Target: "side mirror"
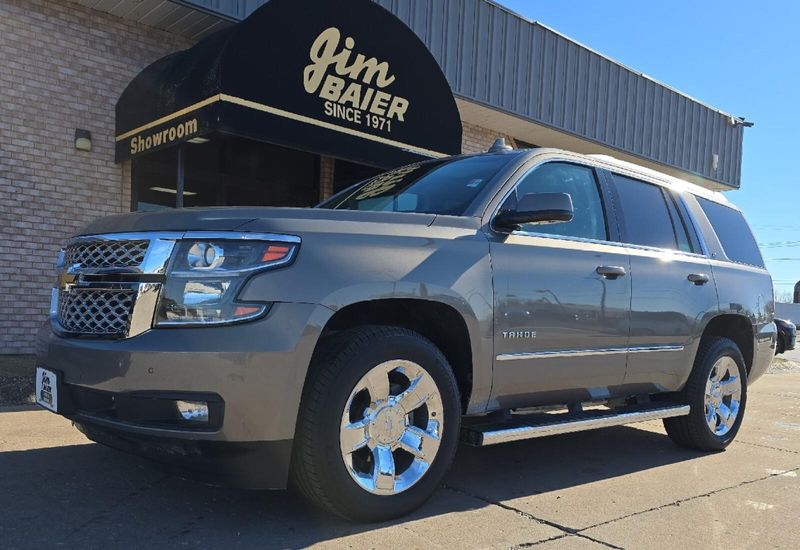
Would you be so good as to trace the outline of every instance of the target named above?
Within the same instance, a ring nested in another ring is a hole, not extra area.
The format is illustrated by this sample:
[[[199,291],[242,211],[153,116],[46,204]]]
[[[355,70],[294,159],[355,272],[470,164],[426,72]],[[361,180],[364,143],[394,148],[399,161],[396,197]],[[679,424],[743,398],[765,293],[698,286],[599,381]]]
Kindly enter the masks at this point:
[[[495,227],[506,229],[515,229],[524,224],[541,224],[567,222],[573,219],[574,213],[572,200],[570,195],[566,193],[530,193],[523,196],[519,201],[515,210],[508,210],[498,213],[494,220]]]

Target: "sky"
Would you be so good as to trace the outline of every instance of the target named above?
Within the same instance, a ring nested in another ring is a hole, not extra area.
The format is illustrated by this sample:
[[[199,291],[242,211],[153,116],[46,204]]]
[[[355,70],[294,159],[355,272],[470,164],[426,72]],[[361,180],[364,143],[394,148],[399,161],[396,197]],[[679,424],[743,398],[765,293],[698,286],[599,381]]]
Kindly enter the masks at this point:
[[[744,211],[759,243],[768,268],[773,277],[778,298],[789,293],[800,277],[800,167],[792,161],[800,157],[800,40],[796,37],[800,19],[800,0],[759,1],[727,0],[673,0],[666,2],[627,0],[500,0],[501,4],[531,20],[538,21],[599,52],[723,111],[755,122],[754,127],[745,129],[741,189],[725,193],[727,197]]]

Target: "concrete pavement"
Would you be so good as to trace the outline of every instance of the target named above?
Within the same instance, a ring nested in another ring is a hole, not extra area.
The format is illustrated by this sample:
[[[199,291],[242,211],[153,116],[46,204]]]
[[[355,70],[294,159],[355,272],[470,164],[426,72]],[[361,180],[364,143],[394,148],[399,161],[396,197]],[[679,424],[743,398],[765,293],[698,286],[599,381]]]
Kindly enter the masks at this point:
[[[751,390],[745,422],[736,442],[725,453],[705,454],[679,449],[667,439],[659,422],[477,449],[462,447],[445,485],[422,510],[403,520],[371,526],[339,522],[310,510],[298,499],[285,492],[251,492],[209,487],[167,475],[154,464],[90,443],[60,417],[41,410],[0,408],[0,548],[137,546],[142,547],[251,547],[432,548],[536,547],[566,549],[712,547],[741,548],[797,548],[800,537],[800,372],[768,373]]]

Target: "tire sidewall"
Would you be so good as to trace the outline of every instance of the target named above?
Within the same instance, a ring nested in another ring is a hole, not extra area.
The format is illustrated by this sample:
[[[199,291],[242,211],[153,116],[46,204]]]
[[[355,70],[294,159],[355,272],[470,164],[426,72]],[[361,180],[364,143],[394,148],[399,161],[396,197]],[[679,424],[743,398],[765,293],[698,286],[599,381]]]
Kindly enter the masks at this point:
[[[698,364],[697,378],[694,388],[693,395],[688,396],[691,408],[691,421],[694,425],[695,432],[702,437],[709,448],[721,450],[731,443],[738,433],[745,414],[747,399],[747,372],[741,352],[734,342],[726,338],[719,338],[705,353],[700,364]],[[705,386],[714,364],[724,356],[732,358],[737,366],[742,389],[739,411],[733,426],[726,434],[719,436],[713,433],[705,419]]]
[[[419,335],[401,329],[384,337],[375,339],[352,352],[344,351],[347,355],[338,374],[336,382],[330,386],[324,396],[322,410],[327,412],[316,424],[315,441],[320,442],[315,447],[316,461],[329,492],[329,497],[337,506],[349,511],[347,515],[367,519],[374,518],[378,519],[405,514],[422,504],[436,489],[453,459],[459,438],[461,410],[459,397],[454,377],[444,357],[433,344]],[[423,478],[406,490],[395,495],[375,495],[362,488],[351,476],[341,456],[340,443],[340,425],[345,406],[355,386],[368,371],[381,363],[395,359],[411,361],[423,367],[434,380],[441,396],[444,416],[440,444],[436,457]]]

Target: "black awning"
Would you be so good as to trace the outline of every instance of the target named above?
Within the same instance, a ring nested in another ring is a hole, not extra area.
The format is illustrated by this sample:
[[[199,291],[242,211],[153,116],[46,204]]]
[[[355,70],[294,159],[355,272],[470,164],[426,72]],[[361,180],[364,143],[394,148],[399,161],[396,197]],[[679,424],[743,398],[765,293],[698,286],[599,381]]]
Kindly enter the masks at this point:
[[[422,41],[401,20],[370,0],[270,0],[245,20],[204,39],[190,49],[164,57],[143,70],[126,88],[116,106],[116,158],[118,162],[218,131],[377,166],[389,167],[425,158],[461,153],[461,120],[449,85],[439,66]]]

